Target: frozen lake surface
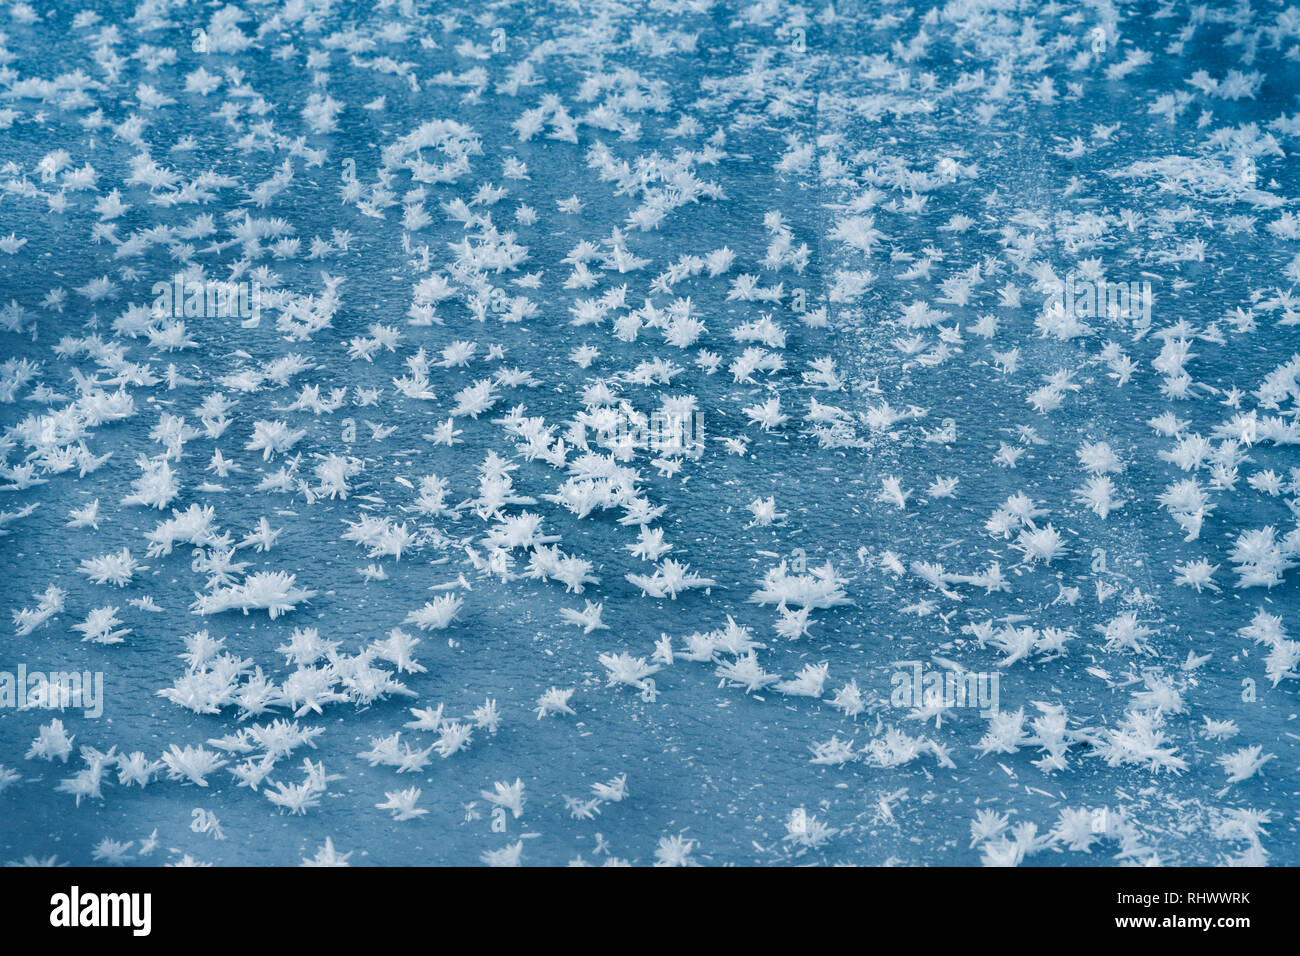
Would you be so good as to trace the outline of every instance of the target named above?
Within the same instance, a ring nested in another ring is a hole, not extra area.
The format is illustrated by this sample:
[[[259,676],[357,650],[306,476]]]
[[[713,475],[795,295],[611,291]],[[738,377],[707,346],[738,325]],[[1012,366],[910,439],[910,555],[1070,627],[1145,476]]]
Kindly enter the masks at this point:
[[[1055,3],[827,4],[675,2],[462,6],[297,1],[219,5],[10,5],[0,19],[0,605],[0,861],[87,864],[420,864],[1297,865],[1300,504],[1300,218],[1296,218],[1300,16],[1281,5]],[[88,673],[103,690],[44,707],[33,672]]]

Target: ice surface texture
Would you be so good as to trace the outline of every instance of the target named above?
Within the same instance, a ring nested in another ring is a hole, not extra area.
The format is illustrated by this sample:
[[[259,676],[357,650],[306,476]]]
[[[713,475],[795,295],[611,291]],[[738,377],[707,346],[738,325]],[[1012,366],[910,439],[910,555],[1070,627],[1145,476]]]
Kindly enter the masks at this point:
[[[0,862],[230,864],[1251,864],[1300,862],[1295,827],[1300,351],[1300,220],[1296,213],[1300,16],[1282,5],[915,3],[648,2],[471,6],[308,2],[7,6],[0,18],[0,600],[11,615],[0,671],[27,684],[0,688]],[[100,700],[31,678],[54,671],[101,676]]]

